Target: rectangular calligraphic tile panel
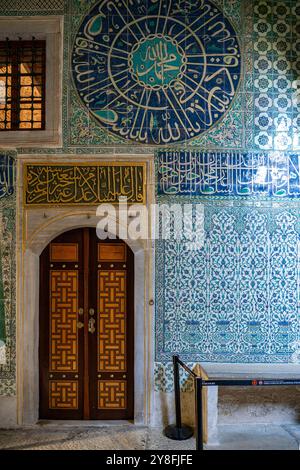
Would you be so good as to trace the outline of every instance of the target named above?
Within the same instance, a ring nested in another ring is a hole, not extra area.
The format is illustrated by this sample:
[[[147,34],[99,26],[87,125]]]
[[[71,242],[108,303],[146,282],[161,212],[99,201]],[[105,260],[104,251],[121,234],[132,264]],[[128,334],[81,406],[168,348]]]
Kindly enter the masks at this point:
[[[4,151],[0,153],[0,395],[11,396],[15,395],[15,372],[16,362],[15,339],[15,314],[16,310],[15,299],[16,271],[15,266],[15,254],[16,250],[15,239],[15,215],[16,211],[15,188],[15,153]]]
[[[64,270],[52,270],[50,273],[50,363],[49,370],[52,372],[78,372],[78,333],[77,324],[78,302],[78,271]]]
[[[299,307],[300,289],[299,278],[300,274],[299,257],[300,218],[299,203],[294,202],[273,204],[224,201],[211,201],[200,199],[196,202],[204,205],[204,244],[191,249],[188,240],[160,240],[156,244],[156,361],[169,361],[175,350],[186,360],[216,362],[283,362],[292,361],[296,351],[300,333]],[[178,197],[160,198],[160,202],[179,203]]]
[[[93,165],[55,165],[27,164],[25,172],[24,180],[26,205],[55,205],[59,204],[74,205],[109,203],[119,203],[119,197],[127,197],[128,203],[146,203],[146,163],[119,163],[115,164],[106,162]]]
[[[98,271],[98,364],[98,372],[126,372],[127,368],[126,359],[126,271],[121,270]]]
[[[167,151],[158,153],[157,163],[158,183],[158,194],[163,195],[226,197],[266,198],[270,197],[281,198],[300,198],[300,155],[283,153],[270,154],[256,153],[232,153],[184,151]]]

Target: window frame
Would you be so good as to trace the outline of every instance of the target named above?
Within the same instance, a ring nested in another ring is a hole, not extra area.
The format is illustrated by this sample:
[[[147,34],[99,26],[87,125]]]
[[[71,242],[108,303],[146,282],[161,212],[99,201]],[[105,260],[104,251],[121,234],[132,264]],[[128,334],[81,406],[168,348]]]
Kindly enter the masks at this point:
[[[6,66],[11,66],[11,74],[6,73],[6,77],[10,76],[11,82],[11,104],[10,111],[11,113],[10,128],[4,129],[0,128],[0,133],[8,131],[10,132],[22,130],[21,124],[29,121],[21,121],[20,113],[27,108],[22,108],[22,98],[21,93],[22,87],[20,79],[24,76],[30,75],[33,81],[35,73],[32,69],[31,74],[24,75],[21,71],[21,67],[22,61],[18,59],[21,51],[28,49],[34,50],[35,47],[40,49],[42,52],[41,59],[42,71],[38,74],[41,78],[41,92],[42,92],[40,100],[41,108],[41,120],[39,121],[41,125],[39,128],[33,127],[34,121],[31,120],[32,127],[22,129],[27,131],[31,131],[45,130],[45,112],[46,102],[45,98],[46,94],[46,90],[45,86],[46,82],[46,41],[33,38],[31,41],[27,40],[22,40],[21,37],[18,41],[12,40],[0,41],[0,51],[1,48],[12,51],[10,56],[4,52],[3,55],[6,59]],[[30,96],[31,100],[27,103],[31,105],[32,113],[34,109],[33,105],[36,103],[33,96]],[[18,104],[14,106],[13,105],[14,100]],[[34,89],[34,82],[30,88]],[[9,63],[8,61],[8,57],[12,59]]]
[[[57,147],[62,146],[62,86],[63,64],[63,28],[64,16],[6,17],[0,16],[0,41],[5,41],[7,37],[11,41],[18,41],[20,37],[25,41],[27,40],[31,41],[33,36],[38,40],[46,41],[46,69],[47,73],[45,87],[45,129],[32,129],[4,130],[0,131],[0,147],[16,148]]]

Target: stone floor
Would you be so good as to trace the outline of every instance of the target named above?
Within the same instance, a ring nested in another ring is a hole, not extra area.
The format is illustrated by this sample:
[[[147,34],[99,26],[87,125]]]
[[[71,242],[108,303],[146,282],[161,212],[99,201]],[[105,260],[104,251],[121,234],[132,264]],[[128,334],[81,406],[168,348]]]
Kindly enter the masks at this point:
[[[6,430],[0,429],[0,449],[23,450],[140,450],[148,449],[155,450],[195,450],[195,442],[194,438],[182,442],[168,440],[163,434],[161,429],[140,427],[132,425],[92,426],[68,426],[38,425],[34,427]],[[207,447],[207,450],[219,450],[224,449],[239,450],[299,450],[300,436],[300,426],[250,425],[219,425],[219,437],[220,445],[212,447]]]

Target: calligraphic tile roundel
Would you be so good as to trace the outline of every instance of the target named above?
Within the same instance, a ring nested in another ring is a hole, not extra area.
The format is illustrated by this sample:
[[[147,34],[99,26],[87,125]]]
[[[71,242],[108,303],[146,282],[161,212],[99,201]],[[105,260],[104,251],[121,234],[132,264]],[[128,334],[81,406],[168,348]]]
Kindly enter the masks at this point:
[[[241,55],[237,36],[231,23],[211,1],[203,0],[102,0],[96,4],[84,19],[75,38],[72,59],[73,78],[81,100],[101,126],[126,140],[147,144],[167,145],[192,139],[213,127],[227,112],[237,91],[241,70]]]

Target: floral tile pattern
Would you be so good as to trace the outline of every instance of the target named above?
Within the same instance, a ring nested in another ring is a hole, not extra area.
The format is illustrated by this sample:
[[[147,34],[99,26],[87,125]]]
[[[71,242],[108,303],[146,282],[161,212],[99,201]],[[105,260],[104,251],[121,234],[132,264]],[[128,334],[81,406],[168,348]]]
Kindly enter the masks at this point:
[[[177,352],[192,365],[195,361],[240,362],[281,362],[292,361],[295,354],[293,348],[299,339],[299,232],[300,228],[299,207],[296,202],[263,201],[256,194],[251,201],[245,200],[203,198],[197,193],[193,199],[183,195],[179,199],[172,195],[160,194],[157,201],[203,203],[205,211],[205,245],[196,252],[186,252],[184,244],[169,242],[157,243],[156,266],[157,303],[156,322],[156,388],[170,390],[172,386],[172,374],[169,362],[173,353]],[[178,150],[191,150],[197,152],[220,151],[263,152],[266,157],[274,152],[292,152],[298,159],[300,150],[299,62],[300,38],[300,0],[214,0],[215,5],[230,19],[239,39],[242,56],[241,80],[230,110],[213,129],[190,141],[178,146]],[[41,148],[19,149],[19,153],[30,153],[38,158],[38,154],[137,154],[154,153],[153,146],[126,143],[117,135],[110,134],[93,120],[79,98],[72,78],[71,57],[75,37],[85,16],[97,2],[88,0],[31,0],[2,0],[0,8],[2,16],[64,14],[63,126],[63,148]],[[0,339],[3,343],[0,356],[0,395],[14,395],[15,389],[15,194],[0,198],[0,216],[1,228],[0,241],[2,281],[0,300]]]
[[[203,247],[191,252],[184,243],[170,240],[157,242],[156,253],[156,305],[156,361],[171,361],[172,354],[177,353],[187,361],[223,362],[288,362],[294,351],[292,345],[299,339],[300,329],[299,303],[300,293],[300,273],[299,258],[300,220],[299,205],[290,203],[250,205],[222,201],[218,203],[201,200],[204,206],[205,236]],[[160,202],[166,202],[166,198],[160,198]]]
[[[156,362],[154,372],[154,385],[155,391],[173,392],[174,388],[173,369],[173,362],[166,363],[162,363]],[[192,378],[185,370],[180,367],[179,369],[180,379],[180,386],[182,391],[188,392],[194,390],[194,382]],[[191,362],[185,364],[192,370],[196,365],[196,363],[189,363]]]
[[[15,294],[16,277],[15,260],[15,253],[16,249],[15,240],[15,216],[16,212],[15,187],[15,164],[14,153],[7,152],[0,155],[0,242],[0,395],[10,396],[15,394],[15,336],[16,332],[15,327]]]
[[[300,1],[265,1],[256,1],[254,8],[254,50],[253,54],[254,64],[253,74],[254,80],[253,92],[255,109],[254,136],[254,148],[269,150],[291,150],[296,151],[300,149],[300,103],[299,96],[300,84],[299,80],[300,66],[299,56],[300,46],[300,24],[299,20],[300,10]]]

